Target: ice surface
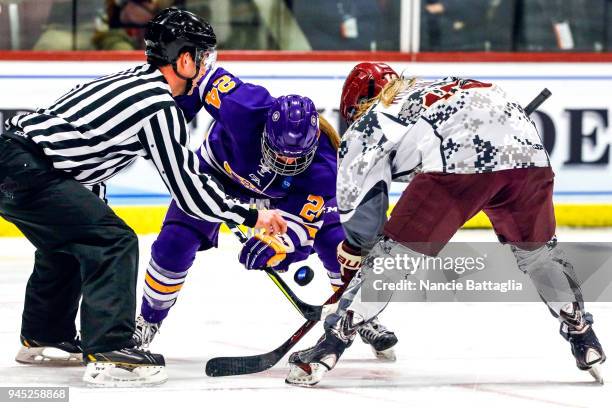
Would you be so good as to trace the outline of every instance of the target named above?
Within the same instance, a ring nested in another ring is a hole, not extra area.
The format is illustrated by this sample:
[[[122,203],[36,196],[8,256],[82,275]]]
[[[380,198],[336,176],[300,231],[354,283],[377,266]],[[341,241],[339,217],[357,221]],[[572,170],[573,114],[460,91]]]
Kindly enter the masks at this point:
[[[119,406],[150,407],[154,406],[249,407],[507,407],[612,407],[612,387],[595,385],[589,374],[576,368],[567,343],[558,334],[558,324],[542,303],[459,303],[391,304],[381,317],[381,321],[396,332],[401,342],[396,347],[398,359],[394,364],[375,361],[368,347],[358,340],[316,390],[285,386],[286,358],[274,368],[262,373],[238,377],[209,378],[203,373],[206,360],[218,356],[258,354],[276,348],[304,321],[262,271],[244,271],[237,262],[238,246],[231,235],[221,235],[221,248],[199,254],[178,300],[153,344],[153,351],[164,353],[170,380],[161,387],[142,389],[93,389],[85,387],[81,381],[83,367],[47,368],[18,365],[13,359],[19,347],[18,338],[25,286],[33,263],[33,247],[23,239],[0,239],[0,344],[0,386],[69,385],[71,405],[97,407]],[[293,283],[291,274],[285,277],[305,301],[319,303],[330,294],[326,275],[314,256],[309,263],[317,272],[311,284],[302,288]],[[586,305],[595,317],[595,328],[601,341],[610,353],[612,338],[612,305],[607,302]],[[561,240],[571,241],[612,240],[611,230],[563,230],[559,234]],[[143,273],[154,236],[142,236],[141,241],[141,263],[138,294],[140,300]],[[459,240],[495,240],[491,231],[461,231]],[[305,348],[313,344],[322,331],[319,325],[295,349]]]

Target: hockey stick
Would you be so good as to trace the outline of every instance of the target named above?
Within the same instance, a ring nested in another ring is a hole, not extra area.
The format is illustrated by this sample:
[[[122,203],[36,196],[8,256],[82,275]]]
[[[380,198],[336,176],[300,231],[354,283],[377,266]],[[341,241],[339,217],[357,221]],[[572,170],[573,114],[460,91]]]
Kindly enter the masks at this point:
[[[284,355],[311,330],[317,322],[313,320],[307,320],[303,325],[294,332],[292,336],[276,349],[264,354],[250,356],[236,357],[220,357],[214,358],[208,361],[206,367],[206,374],[211,377],[251,374],[267,370],[277,364]],[[551,94],[549,90],[544,88],[524,109],[528,116],[535,111]],[[330,297],[324,304],[325,305],[336,303],[342,295],[347,286],[346,284]],[[242,232],[238,230],[243,237]]]
[[[268,266],[264,270],[269,277],[285,296],[299,312],[303,317],[309,320],[317,321],[321,319],[323,308],[322,306],[317,306],[305,303],[300,299],[297,296],[278,274],[278,273]],[[226,223],[232,232],[240,241],[243,245],[248,239],[245,234],[240,230],[236,224]]]
[[[317,321],[313,320],[307,320],[301,327],[296,330],[290,338],[277,348],[267,353],[258,355],[237,357],[219,357],[213,358],[206,363],[206,376],[213,377],[228,376],[250,374],[267,370],[277,364],[290,349],[294,346],[316,325]],[[322,306],[329,305],[336,303],[342,295],[348,284],[344,284],[341,288],[336,291]]]
[[[524,110],[528,116],[532,114],[544,101],[550,97],[552,93],[546,88],[544,88],[524,109]]]

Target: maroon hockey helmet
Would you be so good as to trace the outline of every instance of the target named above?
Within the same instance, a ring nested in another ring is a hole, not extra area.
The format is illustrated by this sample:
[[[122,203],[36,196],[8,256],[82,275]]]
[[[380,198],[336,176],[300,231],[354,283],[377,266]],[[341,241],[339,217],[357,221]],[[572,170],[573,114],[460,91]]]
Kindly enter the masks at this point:
[[[363,62],[356,65],[349,74],[346,79],[343,86],[340,105],[340,112],[342,116],[347,123],[352,123],[355,112],[359,104],[378,95],[382,90],[385,85],[393,79],[399,76],[389,65],[379,62]]]

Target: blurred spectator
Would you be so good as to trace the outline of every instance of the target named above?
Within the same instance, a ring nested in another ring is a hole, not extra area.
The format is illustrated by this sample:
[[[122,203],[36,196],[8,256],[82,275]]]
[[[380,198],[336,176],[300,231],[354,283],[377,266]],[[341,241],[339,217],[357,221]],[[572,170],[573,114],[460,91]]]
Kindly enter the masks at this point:
[[[513,11],[515,0],[426,0],[423,5],[421,24],[421,51],[438,51],[471,50],[478,51],[501,50],[510,50],[512,45]]]
[[[443,3],[439,0],[426,0],[424,7],[425,11],[424,16],[425,16],[424,23],[426,23],[427,31],[426,39],[429,43],[422,48],[432,51],[437,51],[442,49],[442,34],[443,16],[446,10]]]
[[[380,10],[382,19],[382,24],[377,25],[377,48],[380,50],[398,50],[400,46],[400,25],[401,1],[395,0],[378,0]]]
[[[325,0],[285,0],[288,6],[309,42],[313,50],[375,50],[388,49],[395,50],[399,49],[399,0],[343,0],[339,1]]]
[[[230,4],[229,11],[229,26],[230,30],[227,35],[227,39],[220,39],[220,47],[231,49],[272,49],[277,48],[270,45],[266,27],[263,24],[257,7],[252,0],[229,0]],[[216,27],[213,20],[213,26]]]
[[[76,12],[77,23],[76,32],[76,39],[73,35],[73,23],[72,19],[73,13],[73,2],[70,0],[40,0],[36,1],[32,1],[36,7],[43,7],[49,3],[52,3],[49,14],[43,26],[43,32],[33,46],[33,50],[55,50],[92,49],[91,38],[94,31],[94,22],[97,11],[101,4],[101,0],[79,0]],[[28,19],[25,22],[26,26],[31,25],[30,14],[23,16]]]
[[[92,49],[123,50],[142,49],[143,26],[161,9],[172,5],[189,9],[211,22],[218,32],[220,48],[230,49],[399,50],[401,0],[77,0],[0,0],[0,49],[70,50],[74,48],[83,50]],[[421,51],[559,51],[609,51],[612,32],[611,0],[421,0]],[[73,30],[73,6],[76,2],[76,29]],[[9,5],[18,12],[9,14]]]
[[[98,18],[97,24],[97,28],[92,41],[96,49],[107,50],[131,50],[144,48],[144,28],[149,21],[162,9],[182,3],[174,0],[106,0],[105,5],[105,12],[102,18]]]
[[[516,0],[517,6],[517,25],[515,29],[515,36],[516,50],[523,51],[552,51],[556,50],[583,51],[602,51],[606,47],[608,27],[612,24],[609,14],[610,0],[574,0],[570,1],[552,0]]]
[[[40,36],[47,21],[53,4],[52,0],[27,0],[17,3],[13,0],[9,2],[5,0],[0,0],[0,48],[31,49]],[[17,7],[18,20],[9,18],[9,6]],[[17,23],[18,33],[17,38],[12,30]]]

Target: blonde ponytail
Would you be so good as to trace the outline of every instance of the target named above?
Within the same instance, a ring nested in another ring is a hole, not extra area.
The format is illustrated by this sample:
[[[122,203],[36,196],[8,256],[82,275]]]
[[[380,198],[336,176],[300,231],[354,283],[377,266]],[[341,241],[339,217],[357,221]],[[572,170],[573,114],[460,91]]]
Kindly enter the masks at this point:
[[[400,92],[413,86],[416,81],[416,77],[410,78],[399,77],[393,79],[384,86],[380,94],[371,99],[370,99],[359,104],[355,114],[355,121],[359,118],[376,103],[382,102],[385,107],[390,106]]]

